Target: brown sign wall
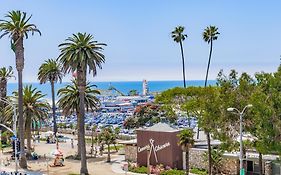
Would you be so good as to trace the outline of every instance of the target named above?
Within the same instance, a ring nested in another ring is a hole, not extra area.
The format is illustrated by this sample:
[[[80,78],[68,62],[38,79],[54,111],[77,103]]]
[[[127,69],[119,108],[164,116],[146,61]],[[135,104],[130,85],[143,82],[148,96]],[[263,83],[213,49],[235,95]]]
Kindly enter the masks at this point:
[[[180,131],[172,132],[161,132],[153,131],[137,130],[137,163],[141,166],[147,166],[147,158],[149,153],[148,152],[145,147],[148,145],[154,147],[154,151],[152,147],[150,159],[150,165],[157,165],[162,164],[165,166],[169,166],[172,168],[182,169],[182,163],[183,165],[182,156],[182,150],[180,146],[178,144],[178,140],[179,142],[177,135]],[[153,143],[152,145],[151,143],[151,138]],[[156,159],[158,159],[158,162],[156,162]]]

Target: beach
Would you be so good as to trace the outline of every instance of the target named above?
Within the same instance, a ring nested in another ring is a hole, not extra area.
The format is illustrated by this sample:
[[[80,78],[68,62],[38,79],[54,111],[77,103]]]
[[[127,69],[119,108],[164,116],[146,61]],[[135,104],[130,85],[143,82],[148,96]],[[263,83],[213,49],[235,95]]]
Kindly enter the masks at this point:
[[[60,167],[53,167],[49,166],[54,162],[55,157],[51,155],[51,152],[56,149],[56,144],[48,144],[44,141],[40,141],[40,143],[33,143],[36,153],[40,156],[39,160],[29,160],[28,163],[29,168],[28,169],[29,172],[37,174],[44,174],[55,175],[59,174],[63,175],[74,174],[79,174],[80,168],[80,160],[65,159],[64,166]],[[91,158],[89,153],[87,156],[90,157],[87,159],[88,163],[88,169],[90,174],[103,175],[117,175],[121,173],[116,173],[121,170],[122,163],[117,160],[124,160],[124,155],[120,155],[117,153],[112,153],[112,163],[106,163],[106,154],[103,155],[96,158]],[[72,148],[70,140],[66,142],[59,142],[59,148],[63,153],[64,157],[71,156],[69,155],[74,155],[77,150],[77,140],[74,140],[74,148]],[[0,160],[4,161],[8,158],[10,158],[11,154],[7,152],[11,150],[7,148],[1,156]],[[15,170],[15,165],[13,160],[10,165],[6,167],[1,166],[0,170],[4,168],[12,170]],[[67,137],[76,139],[71,135],[66,135]],[[90,145],[87,145],[87,150],[90,150]]]

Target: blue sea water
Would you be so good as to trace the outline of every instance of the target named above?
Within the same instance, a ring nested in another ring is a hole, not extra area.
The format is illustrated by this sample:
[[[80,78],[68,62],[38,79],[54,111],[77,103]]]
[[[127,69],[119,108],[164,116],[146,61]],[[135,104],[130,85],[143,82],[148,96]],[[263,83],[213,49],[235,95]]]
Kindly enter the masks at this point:
[[[142,81],[123,81],[121,82],[90,82],[93,84],[97,85],[97,89],[107,90],[110,86],[111,85],[123,93],[127,95],[130,90],[134,89],[141,94],[142,92]],[[148,86],[149,92],[161,92],[171,88],[178,87],[183,87],[183,82],[181,81],[148,81]],[[24,83],[24,85],[28,85],[32,84],[32,86],[37,88],[37,89],[42,91],[43,94],[46,94],[46,99],[51,99],[51,90],[50,83],[43,84],[37,83]],[[187,86],[203,86],[204,84],[204,80],[192,80],[186,82]],[[17,91],[17,83],[8,83],[8,95],[11,95],[13,91]],[[55,84],[55,92],[57,92],[60,88],[64,87],[68,84],[71,84],[68,82],[64,82],[60,84]],[[209,85],[213,85],[217,82],[215,80],[211,80],[207,82]]]

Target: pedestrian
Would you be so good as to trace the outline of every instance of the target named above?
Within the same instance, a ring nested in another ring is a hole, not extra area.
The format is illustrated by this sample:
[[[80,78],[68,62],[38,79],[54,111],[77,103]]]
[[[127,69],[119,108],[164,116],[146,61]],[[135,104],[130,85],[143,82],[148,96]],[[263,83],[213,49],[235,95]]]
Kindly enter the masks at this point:
[[[74,141],[72,137],[71,142],[71,147],[73,150],[74,146]]]

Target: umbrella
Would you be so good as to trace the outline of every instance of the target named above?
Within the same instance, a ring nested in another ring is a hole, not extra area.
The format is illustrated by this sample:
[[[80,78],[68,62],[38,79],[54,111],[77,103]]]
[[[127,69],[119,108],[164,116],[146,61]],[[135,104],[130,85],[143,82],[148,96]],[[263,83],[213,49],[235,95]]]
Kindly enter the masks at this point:
[[[53,135],[55,133],[52,131],[47,131],[45,134],[46,136]]]
[[[58,156],[62,156],[63,154],[63,152],[57,149],[56,149],[52,151],[51,154],[52,155]]]

